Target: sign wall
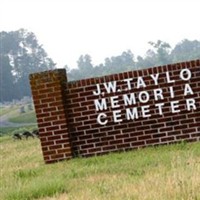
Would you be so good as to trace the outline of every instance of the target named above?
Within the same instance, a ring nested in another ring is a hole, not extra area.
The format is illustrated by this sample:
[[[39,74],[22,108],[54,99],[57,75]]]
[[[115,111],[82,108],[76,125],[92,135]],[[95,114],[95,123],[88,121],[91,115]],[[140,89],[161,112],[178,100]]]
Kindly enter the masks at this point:
[[[195,141],[199,141],[200,135],[200,60],[186,62],[135,71],[131,71],[97,78],[86,79],[73,82],[67,82],[65,71],[61,69],[33,74],[30,76],[30,80],[37,117],[43,154],[45,162],[49,163],[78,156],[86,156],[98,155],[116,151],[123,151],[152,145],[167,144],[185,140],[189,142]]]

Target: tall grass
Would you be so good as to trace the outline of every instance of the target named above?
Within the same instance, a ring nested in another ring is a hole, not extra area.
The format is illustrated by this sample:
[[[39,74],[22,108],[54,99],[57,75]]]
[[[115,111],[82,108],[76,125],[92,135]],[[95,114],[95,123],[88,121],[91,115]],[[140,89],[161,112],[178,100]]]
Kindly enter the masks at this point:
[[[5,200],[30,200],[34,199],[47,200],[101,200],[154,200],[196,200],[200,199],[200,143],[182,144],[158,147],[154,148],[153,147],[139,150],[122,153],[113,153],[103,156],[88,158],[78,158],[49,165],[45,165],[42,158],[42,154],[40,148],[40,144],[38,139],[33,139],[18,141],[14,141],[7,137],[1,137],[1,179],[0,199]]]

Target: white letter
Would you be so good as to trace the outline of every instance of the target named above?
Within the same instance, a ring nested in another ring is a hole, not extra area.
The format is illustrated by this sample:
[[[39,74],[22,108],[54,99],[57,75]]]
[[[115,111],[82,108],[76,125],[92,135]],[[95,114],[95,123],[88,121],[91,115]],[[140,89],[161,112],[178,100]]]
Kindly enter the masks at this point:
[[[111,107],[114,108],[120,107],[120,105],[118,103],[118,96],[112,96],[111,98],[110,96],[111,102]]]
[[[185,84],[184,95],[185,96],[189,95],[190,93],[191,95],[194,94],[189,84]]]
[[[151,77],[154,81],[155,85],[158,85],[158,81],[159,73],[158,73],[155,75],[152,74],[150,75]]]
[[[179,108],[179,105],[176,105],[180,102],[178,101],[173,101],[169,103],[171,103],[171,105],[172,113],[176,113],[180,112],[180,110],[176,108]],[[177,109],[177,110],[176,111],[176,109]]]
[[[104,98],[99,100],[98,99],[94,100],[94,104],[95,104],[96,111],[102,110],[106,110],[107,108],[107,106],[106,99]],[[102,100],[101,102],[99,101]]]
[[[116,83],[118,82],[114,81],[112,82],[104,83],[104,86],[107,92],[107,93],[111,93],[111,92],[115,93],[117,88]]]
[[[174,80],[170,80],[169,72],[166,72],[167,83],[172,83],[176,81]]]
[[[117,118],[121,118],[121,110],[115,110],[117,111],[113,111],[113,114],[114,122],[118,123],[116,122],[121,122],[122,120],[123,119],[119,119]]]
[[[156,101],[160,99],[164,99],[162,92],[163,92],[162,89],[158,88],[159,89],[155,89],[153,90],[154,94],[154,97]]]
[[[108,121],[107,119],[103,121],[100,119],[104,117],[105,118],[108,116],[104,113],[100,113],[97,118],[97,122],[102,125],[106,125]]]
[[[170,91],[170,94],[171,98],[174,98],[174,92],[173,87],[169,87]]]
[[[133,119],[131,120],[135,119],[138,119],[138,112],[137,107],[133,107],[135,108],[132,108],[132,112],[130,108],[127,108],[126,111],[126,116],[127,120]]]
[[[128,94],[124,94],[123,97],[125,106],[129,105],[136,104],[135,94],[133,92],[132,94],[131,92],[130,97],[129,99]]]
[[[195,103],[195,99],[186,99],[187,110],[189,111],[193,109],[194,110],[196,110],[197,109]]]
[[[164,106],[164,103],[159,103],[154,105],[157,107],[158,107],[159,113],[159,115],[162,115],[163,114],[162,110],[162,106]]]
[[[127,83],[128,89],[129,90],[131,90],[131,83],[130,82],[134,79],[132,78],[127,78],[129,79],[125,79],[123,80]]]
[[[140,92],[138,96],[139,100],[141,103],[145,103],[149,101],[149,93],[145,91],[141,91],[143,92]],[[143,96],[144,94],[145,98],[143,99],[142,95]]]
[[[151,115],[150,113],[149,115],[149,107],[150,107],[148,104],[147,106],[143,106],[141,107],[142,111],[142,114],[143,118],[148,117],[152,116]]]
[[[97,90],[97,92],[93,91],[93,94],[96,95],[100,95],[101,94],[100,85],[98,84],[96,84]]]
[[[180,73],[180,77],[181,79],[186,81],[191,79],[191,71],[188,69],[182,69]],[[187,77],[184,77],[184,73],[186,73]]]
[[[144,87],[146,87],[146,85],[142,77],[138,77],[137,82],[137,88]]]

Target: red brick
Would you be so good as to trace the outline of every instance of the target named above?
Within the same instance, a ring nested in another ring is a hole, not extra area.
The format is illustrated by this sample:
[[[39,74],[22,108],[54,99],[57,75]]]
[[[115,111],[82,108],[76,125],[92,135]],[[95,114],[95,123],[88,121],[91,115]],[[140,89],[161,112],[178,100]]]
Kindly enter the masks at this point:
[[[138,140],[147,140],[152,138],[152,135],[142,135],[144,136],[140,136],[139,135]]]
[[[66,119],[64,119],[62,120],[53,121],[52,124],[52,125],[65,124],[66,124]]]
[[[192,133],[196,132],[196,129],[194,128],[190,128],[186,129],[183,129],[182,132],[183,134]]]
[[[145,135],[150,134],[154,134],[159,132],[159,129],[149,129],[151,130],[146,130],[144,131]]]
[[[50,141],[56,141],[62,138],[61,137],[60,135],[52,135],[54,136],[49,136],[48,139]]]
[[[40,89],[39,92],[39,94],[49,93],[53,92],[53,88],[43,88],[45,89]]]
[[[121,139],[117,139],[119,140],[112,140],[108,143],[111,145],[122,144],[123,142],[123,140]]]
[[[168,136],[177,135],[181,134],[181,130],[176,130],[178,131],[171,131],[167,133]]]
[[[121,150],[121,149],[125,151],[126,150],[131,150],[132,149],[131,144],[132,143],[123,143],[125,144],[121,144],[117,145],[117,149]]]
[[[114,145],[110,145],[112,146],[106,146],[102,148],[104,152],[105,151],[112,150],[116,150],[116,146]]]
[[[59,128],[59,126],[54,126],[56,125],[48,127],[45,129],[48,131],[58,130]]]
[[[58,119],[58,116],[49,116],[51,117],[46,117],[45,120],[48,124],[49,122],[47,121],[54,121]],[[48,126],[48,125],[47,124],[47,126]]]
[[[57,152],[59,154],[69,154],[69,151],[65,149],[58,149]]]
[[[52,134],[54,133],[50,131],[46,132],[48,131],[41,132],[40,130],[40,137],[46,137],[54,135]]]
[[[151,140],[147,140],[146,143],[147,144],[155,144],[159,143],[159,139],[149,139]],[[161,139],[162,139],[162,138],[161,137]]]
[[[164,133],[160,133],[152,135],[153,138],[161,138],[166,136],[166,134]]]
[[[190,135],[189,134],[185,134],[183,135],[177,135],[176,138],[178,140],[182,139],[181,140],[185,139],[190,138]]]
[[[136,141],[137,141],[137,137],[133,137],[129,138],[125,138],[124,140],[124,143],[130,143]]]
[[[130,136],[130,135],[126,133],[127,134],[122,133],[124,134],[115,135],[116,140],[117,139],[120,139],[123,138],[121,139],[125,138],[129,138]]]
[[[44,151],[43,154],[45,156],[49,156],[56,153],[56,151],[54,150],[50,150],[48,151]]]
[[[54,145],[56,144],[49,146],[50,151],[51,150],[55,150],[62,149],[62,145],[60,144],[58,144]]]
[[[160,132],[166,132],[174,130],[173,129],[173,127],[171,126],[169,127],[160,128]]]
[[[82,149],[89,149],[94,148],[94,144],[84,144],[86,145],[82,145],[81,148]]]
[[[37,113],[37,110],[36,113],[37,118],[43,118],[51,116],[50,115],[50,113],[40,113],[42,114]]]
[[[99,152],[101,152],[101,148],[91,148],[93,149],[89,149],[88,152],[93,154],[90,155],[94,155],[94,153]]]
[[[48,112],[56,111],[56,107],[50,107],[48,108],[44,108],[42,112],[45,112],[43,113]]]
[[[54,160],[60,160],[64,159],[64,154],[53,154],[55,155],[51,155],[51,159]]]
[[[58,135],[62,135],[62,138],[64,135],[67,135],[68,136],[68,133],[67,130],[64,129],[61,129],[61,130],[56,130],[54,131],[54,135],[57,135],[58,134]],[[62,134],[63,134],[63,135]]]
[[[39,124],[40,129],[41,128],[46,127],[48,127],[52,125],[50,121],[49,123],[49,119],[48,121],[43,123],[43,122]]]
[[[161,142],[164,142],[169,141],[167,142],[171,141],[174,141],[174,137],[172,136],[168,137],[165,137],[161,138]]]
[[[137,147],[145,145],[145,142],[143,141],[135,141],[137,142],[132,142],[131,145],[133,147]]]
[[[144,132],[142,131],[135,131],[137,132],[130,133],[130,137],[141,136],[139,135],[144,135]]]
[[[194,127],[199,127],[200,125],[199,123],[191,123],[187,126],[189,126],[189,128]]]
[[[49,147],[50,145],[54,145],[54,141],[45,141],[47,142],[42,142],[42,146],[45,146]]]
[[[87,140],[92,138],[92,135],[83,135],[78,137],[80,138],[78,139],[83,140]]]

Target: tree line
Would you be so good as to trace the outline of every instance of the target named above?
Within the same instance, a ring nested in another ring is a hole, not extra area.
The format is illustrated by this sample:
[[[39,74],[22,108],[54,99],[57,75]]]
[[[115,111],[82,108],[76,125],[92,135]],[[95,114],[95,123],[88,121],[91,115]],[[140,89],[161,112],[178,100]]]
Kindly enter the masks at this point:
[[[81,55],[77,63],[79,67],[75,69],[71,69],[67,66],[65,66],[68,72],[68,78],[71,80],[76,80],[86,78],[99,76],[133,70],[137,70],[146,68],[151,67],[165,65],[167,64],[181,62],[189,60],[200,59],[200,41],[196,40],[192,41],[185,39],[184,40],[175,45],[174,49],[166,42],[159,40],[155,42],[149,42],[150,48],[144,56],[138,56],[135,58],[134,54],[129,50],[122,52],[121,55],[113,56],[109,58],[105,58],[104,62],[96,66],[92,65],[92,60],[91,56],[87,54],[85,55]]]
[[[56,68],[56,64],[48,55],[41,44],[40,45],[35,35],[35,34],[24,29],[19,29],[21,30],[6,32],[0,32],[0,102],[11,101],[14,99],[20,99],[26,96],[31,96],[29,81],[29,74],[31,73],[54,69]],[[159,40],[155,42],[149,42],[150,48],[144,56],[139,56],[135,57],[133,53],[129,50],[122,52],[121,55],[105,58],[104,62],[97,65],[93,65],[91,56],[87,54],[80,56],[77,62],[77,68],[72,68],[66,65],[63,67],[67,69],[68,80],[76,80],[122,72],[124,71],[135,70],[172,63],[195,59],[200,59],[200,41],[196,40],[191,41],[186,39],[176,44],[174,48],[173,48],[166,42]]]

